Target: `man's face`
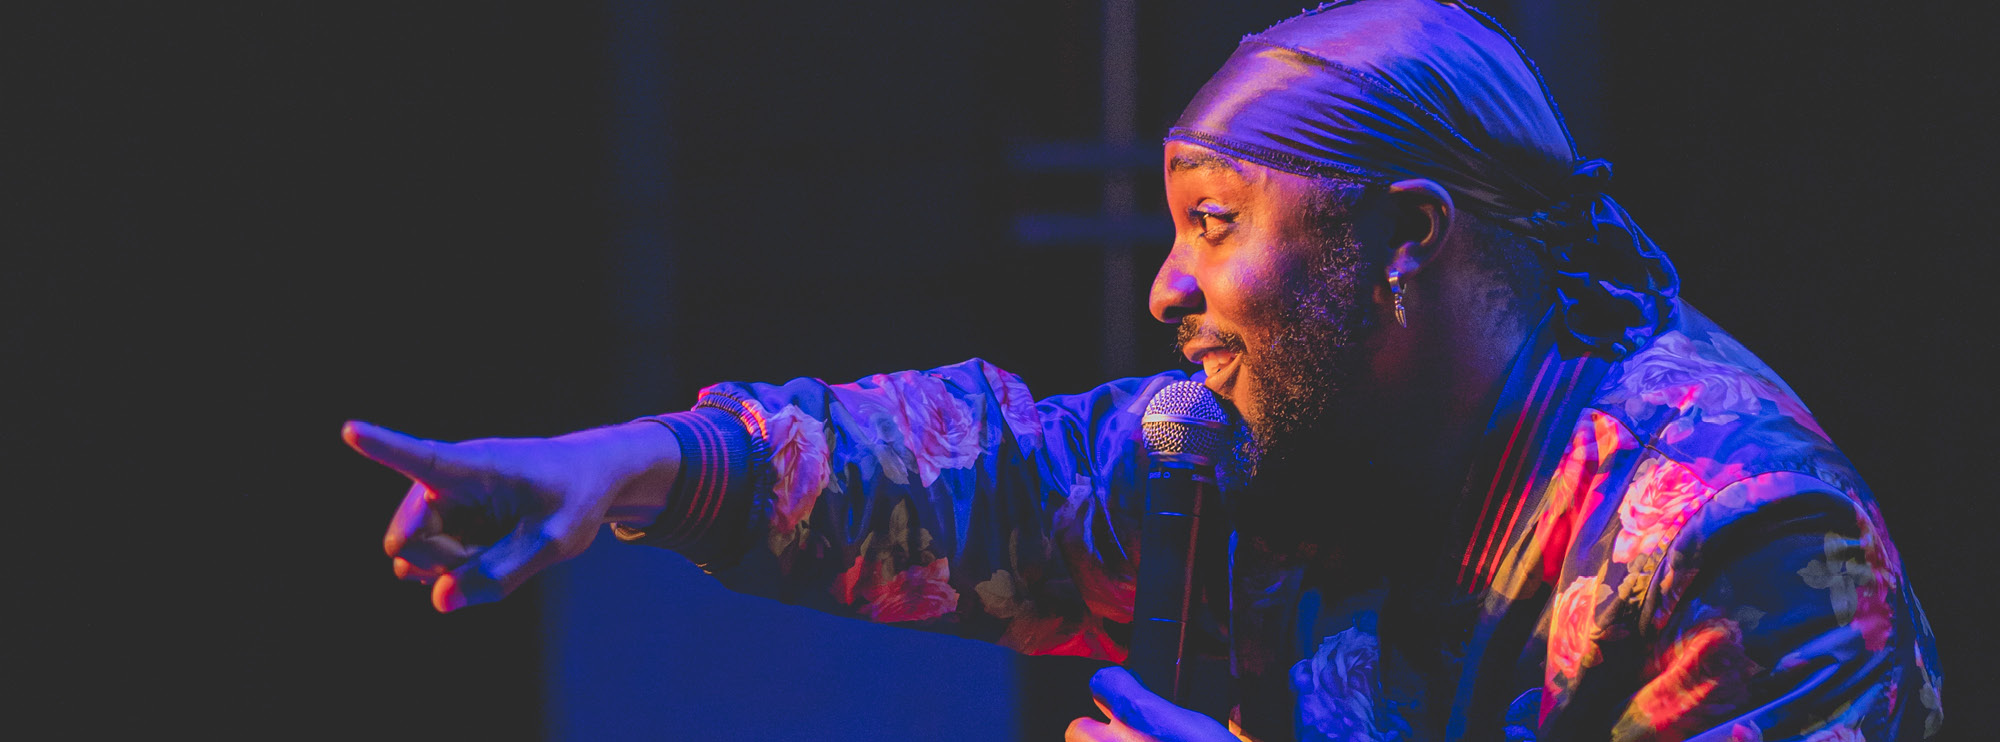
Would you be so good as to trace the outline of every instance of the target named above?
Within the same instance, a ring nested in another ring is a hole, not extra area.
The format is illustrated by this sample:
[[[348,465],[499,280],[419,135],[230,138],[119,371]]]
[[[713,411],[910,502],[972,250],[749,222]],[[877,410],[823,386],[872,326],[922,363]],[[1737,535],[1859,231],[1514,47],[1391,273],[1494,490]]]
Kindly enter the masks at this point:
[[[1165,177],[1168,206],[1176,227],[1176,240],[1151,289],[1150,306],[1156,319],[1179,324],[1182,353],[1207,371],[1207,387],[1236,406],[1250,426],[1259,452],[1281,451],[1296,443],[1301,434],[1321,425],[1340,389],[1356,377],[1370,316],[1361,251],[1347,219],[1315,219],[1332,208],[1320,202],[1324,193],[1312,180],[1232,159],[1196,145],[1176,141],[1167,144]]]

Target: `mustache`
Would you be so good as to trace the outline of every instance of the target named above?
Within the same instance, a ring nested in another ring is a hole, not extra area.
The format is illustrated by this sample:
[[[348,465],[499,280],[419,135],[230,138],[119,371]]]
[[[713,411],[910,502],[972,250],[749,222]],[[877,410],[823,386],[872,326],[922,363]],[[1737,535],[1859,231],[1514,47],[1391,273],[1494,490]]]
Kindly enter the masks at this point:
[[[1239,354],[1245,353],[1247,346],[1240,334],[1213,327],[1203,322],[1201,315],[1187,315],[1180,319],[1177,329],[1174,351],[1178,354],[1182,353],[1186,347],[1199,341],[1207,341],[1211,344],[1216,344],[1232,352]]]

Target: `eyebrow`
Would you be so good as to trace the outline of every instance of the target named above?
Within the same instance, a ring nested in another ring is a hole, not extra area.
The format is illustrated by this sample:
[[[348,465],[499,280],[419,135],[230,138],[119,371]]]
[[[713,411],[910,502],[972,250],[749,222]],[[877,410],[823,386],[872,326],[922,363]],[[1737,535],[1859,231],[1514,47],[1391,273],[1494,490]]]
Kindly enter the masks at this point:
[[[1234,172],[1240,172],[1234,160],[1216,153],[1208,152],[1196,152],[1188,154],[1178,154],[1169,159],[1169,172],[1181,172],[1190,170],[1213,169],[1227,169]]]

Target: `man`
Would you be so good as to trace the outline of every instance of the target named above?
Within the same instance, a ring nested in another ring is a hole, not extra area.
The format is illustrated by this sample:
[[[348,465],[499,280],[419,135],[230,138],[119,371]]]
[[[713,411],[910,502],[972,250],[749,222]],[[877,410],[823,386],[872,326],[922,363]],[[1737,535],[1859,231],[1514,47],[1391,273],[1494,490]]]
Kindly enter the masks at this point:
[[[1609,165],[1579,158],[1530,63],[1486,15],[1434,0],[1358,0],[1329,5],[1246,39],[1169,132],[1163,167],[1176,240],[1151,292],[1154,316],[1180,326],[1183,351],[1249,428],[1224,479],[1231,527],[1225,575],[1204,597],[1237,681],[1228,726],[1161,700],[1116,669],[1092,682],[1108,721],[1077,720],[1071,739],[1871,739],[1930,737],[1941,723],[1940,676],[1928,629],[1871,496],[1790,389],[1751,354],[1680,300],[1672,266],[1604,190]],[[1015,376],[977,360],[931,371],[879,375],[855,383],[721,384],[704,390],[694,410],[551,439],[430,443],[355,422],[343,431],[350,445],[416,480],[384,542],[399,577],[431,583],[439,611],[500,598],[546,565],[580,552],[606,521],[624,538],[679,549],[733,587],[868,620],[952,630],[1030,653],[1125,658],[1145,463],[1137,428],[1147,400],[1180,373],[1112,382],[1082,395],[1035,400]]]

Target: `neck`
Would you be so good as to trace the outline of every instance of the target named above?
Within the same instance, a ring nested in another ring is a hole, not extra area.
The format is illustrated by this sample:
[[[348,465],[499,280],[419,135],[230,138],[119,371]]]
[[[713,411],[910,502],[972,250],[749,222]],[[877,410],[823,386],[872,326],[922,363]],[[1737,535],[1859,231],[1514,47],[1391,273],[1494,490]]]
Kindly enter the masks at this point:
[[[1516,356],[1532,332],[1534,319],[1496,299],[1493,292],[1469,292],[1436,305],[1421,324],[1413,319],[1402,344],[1410,350],[1389,376],[1378,377],[1381,388],[1369,418],[1377,464],[1388,479],[1406,484],[1412,503],[1431,512],[1443,512],[1457,494]]]
[[[1237,502],[1239,527],[1266,535],[1278,544],[1300,539],[1323,539],[1381,570],[1420,569],[1450,513],[1514,359],[1532,332],[1534,320],[1501,306],[1467,304],[1465,313],[1434,312],[1413,318],[1409,328],[1386,327],[1376,335],[1366,379],[1342,395],[1328,419],[1341,421],[1308,434],[1287,456],[1267,457],[1260,465],[1251,497]]]

